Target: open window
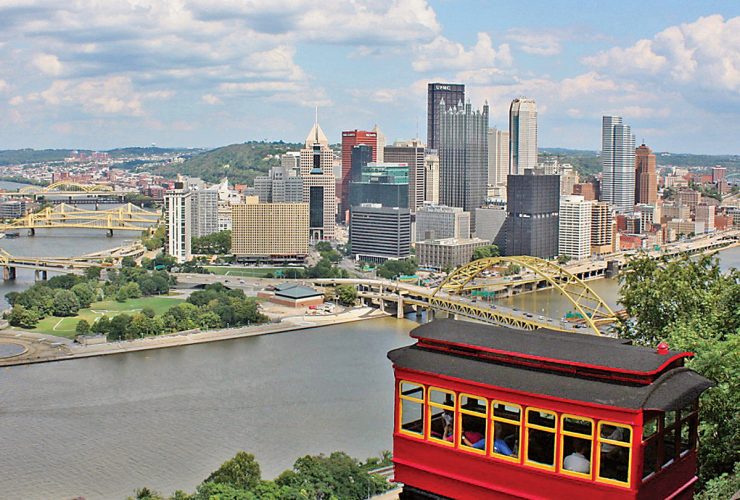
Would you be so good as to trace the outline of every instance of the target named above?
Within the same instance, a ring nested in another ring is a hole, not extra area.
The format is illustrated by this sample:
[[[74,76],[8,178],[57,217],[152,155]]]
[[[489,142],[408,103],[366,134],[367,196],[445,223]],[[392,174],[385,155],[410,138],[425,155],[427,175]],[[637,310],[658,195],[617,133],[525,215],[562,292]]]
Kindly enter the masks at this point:
[[[632,428],[627,425],[603,421],[599,423],[598,440],[599,463],[598,472],[598,477],[600,481],[623,485],[628,485],[630,480],[631,447],[632,439]]]
[[[677,432],[679,428],[679,416],[677,410],[666,411],[663,417],[662,450],[662,457],[661,466],[664,468],[672,465],[677,457],[677,451],[678,449],[676,444]]]
[[[399,418],[400,422],[399,429],[401,433],[422,438],[424,437],[424,386],[420,384],[405,381],[401,381],[399,385],[399,393],[400,413]]]
[[[642,476],[644,480],[660,470],[660,465],[658,460],[660,433],[661,420],[657,414],[652,415],[646,415],[644,419],[642,435],[643,457],[643,471]]]
[[[561,471],[566,474],[587,478],[591,477],[593,458],[593,440],[594,424],[593,420],[583,417],[571,415],[562,415],[560,420],[561,424]]]
[[[527,464],[551,470],[555,470],[555,440],[557,417],[555,413],[551,411],[533,408],[528,408],[526,414],[526,430],[527,434],[526,455],[525,460]]]
[[[692,449],[695,449],[697,444],[698,424],[698,400],[696,400],[680,410],[680,428],[679,455],[682,456]]]
[[[522,411],[521,406],[511,403],[499,401],[494,401],[491,405],[491,417],[493,421],[494,437],[491,452],[494,456],[517,462],[519,462],[521,443],[521,433]]]
[[[463,449],[484,454],[486,452],[488,423],[487,402],[484,398],[463,393],[460,397],[460,403],[459,407],[461,428],[459,438],[459,446]]]
[[[456,408],[456,397],[454,392],[433,387],[429,387],[428,392],[429,430],[429,439],[450,446],[454,446],[455,428],[457,420],[455,412]]]

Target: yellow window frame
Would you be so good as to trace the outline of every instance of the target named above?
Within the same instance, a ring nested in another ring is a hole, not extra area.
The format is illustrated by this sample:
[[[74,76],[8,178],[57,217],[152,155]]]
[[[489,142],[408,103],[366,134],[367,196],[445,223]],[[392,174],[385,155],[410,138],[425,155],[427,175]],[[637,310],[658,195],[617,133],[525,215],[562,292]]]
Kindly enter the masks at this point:
[[[493,443],[491,446],[491,456],[500,459],[516,463],[520,463],[522,458],[522,427],[524,416],[524,410],[522,406],[518,404],[497,400],[492,400],[490,407],[490,417],[494,424],[490,427],[495,430],[495,422],[500,422],[514,425],[518,428],[517,450],[517,457],[503,455],[495,452]],[[518,408],[520,417],[519,421],[514,420],[503,417],[496,417],[494,407],[497,404]],[[493,435],[491,439],[495,439],[495,435]]]
[[[425,431],[427,439],[450,447],[454,447],[457,430],[457,413],[456,409],[457,399],[455,392],[450,390],[432,386],[427,387],[427,424]],[[445,410],[449,410],[453,412],[453,441],[448,441],[431,435],[432,408],[437,408]],[[442,403],[433,402],[431,398],[431,392],[434,391],[440,392],[452,396],[453,405],[446,405]]]
[[[455,441],[458,445],[458,449],[481,455],[486,455],[488,447],[490,443],[490,438],[488,430],[488,408],[489,404],[487,398],[477,395],[466,393],[459,393],[458,408],[459,412],[456,416],[459,414],[457,425],[455,429]],[[462,415],[464,414],[470,415],[475,417],[482,418],[486,427],[484,435],[485,441],[484,449],[482,450],[465,445],[462,442]],[[471,398],[483,401],[485,410],[484,412],[480,412],[472,410],[463,409],[462,403],[463,397]]]
[[[532,467],[550,471],[555,471],[556,467],[556,460],[558,454],[554,448],[553,452],[553,464],[552,466],[536,462],[529,460],[529,430],[534,429],[552,433],[554,446],[557,447],[558,416],[556,412],[549,410],[533,407],[528,407],[526,410],[526,416],[525,420],[526,430],[525,450],[524,463],[527,465]],[[529,417],[530,413],[535,411],[540,413],[549,414],[555,417],[554,426],[551,428],[534,424],[530,424]]]
[[[400,380],[398,385],[399,403],[399,414],[397,426],[399,433],[419,439],[424,439],[427,427],[426,422],[425,413],[423,409],[425,402],[426,389],[424,385],[419,383],[406,380]],[[423,429],[421,434],[403,429],[403,402],[404,400],[416,403],[422,405],[422,421]],[[403,394],[403,384],[409,384],[421,388],[422,394],[420,398]]]
[[[591,479],[594,468],[594,438],[593,434],[596,427],[595,422],[592,418],[571,414],[560,414],[560,448],[558,455],[560,472],[566,475],[583,478]],[[587,440],[591,442],[590,450],[589,463],[590,470],[589,473],[583,473],[567,470],[563,467],[565,443],[566,436]],[[565,430],[565,419],[572,419],[590,422],[591,426],[591,434],[588,435],[572,431]]]
[[[634,439],[634,430],[631,425],[607,421],[600,421],[598,425],[598,430],[596,434],[597,448],[597,455],[599,462],[595,470],[596,481],[599,482],[625,487],[630,487],[632,478],[632,464],[633,450],[632,446]],[[601,448],[603,444],[607,444],[627,448],[628,453],[627,470],[627,481],[625,482],[609,478],[604,478],[600,476]],[[622,428],[629,431],[629,442],[619,441],[601,437],[601,433],[603,425]]]

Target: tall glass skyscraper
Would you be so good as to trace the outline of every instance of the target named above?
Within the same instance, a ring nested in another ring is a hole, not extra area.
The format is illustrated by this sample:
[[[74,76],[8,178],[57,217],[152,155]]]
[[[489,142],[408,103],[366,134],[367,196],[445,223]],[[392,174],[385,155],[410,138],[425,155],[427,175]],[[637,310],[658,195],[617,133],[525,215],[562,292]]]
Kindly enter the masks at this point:
[[[513,175],[522,175],[526,169],[534,169],[538,163],[537,130],[537,111],[534,99],[518,98],[511,102],[510,111],[509,131],[510,149],[509,173]]]
[[[601,188],[601,200],[611,204],[618,213],[633,213],[635,202],[635,139],[631,132],[631,127],[623,124],[622,117],[612,116],[603,116],[602,125],[602,153],[601,153],[603,173]]]
[[[439,123],[440,103],[443,99],[449,107],[465,102],[465,86],[462,84],[440,83],[428,83],[427,122],[427,150],[437,149],[439,140]]]
[[[441,204],[453,207],[459,207],[471,213],[471,231],[475,230],[474,211],[485,203],[487,192],[488,164],[488,134],[489,108],[487,102],[481,110],[472,110],[470,103],[455,105],[447,108],[443,99],[440,103],[440,134],[438,147],[440,163],[440,193],[439,200]]]

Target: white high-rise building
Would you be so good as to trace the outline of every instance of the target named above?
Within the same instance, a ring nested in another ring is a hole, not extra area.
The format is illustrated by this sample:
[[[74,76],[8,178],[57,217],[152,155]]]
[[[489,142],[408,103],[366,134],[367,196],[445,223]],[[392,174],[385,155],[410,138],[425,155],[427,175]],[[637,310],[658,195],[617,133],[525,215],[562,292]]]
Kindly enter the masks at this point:
[[[178,263],[182,263],[191,260],[191,219],[192,215],[191,200],[191,194],[182,182],[175,182],[175,189],[166,192],[164,196],[166,231],[166,248],[167,254],[175,257]]]
[[[488,132],[488,184],[489,188],[504,188],[506,185],[507,175],[509,172],[509,161],[510,135],[508,131],[499,130],[495,128],[490,128]],[[505,189],[500,190],[505,196]]]
[[[307,138],[304,149],[300,150],[300,175],[303,179],[303,202],[309,203],[309,226],[311,241],[328,240],[334,239],[335,233],[337,208],[336,191],[336,178],[333,173],[334,154],[328,144],[328,140],[316,121]]]
[[[603,172],[601,188],[601,200],[611,204],[618,213],[633,213],[635,203],[635,139],[630,126],[622,124],[622,117],[612,116],[604,116],[602,123],[602,151],[601,155]]]
[[[535,100],[526,98],[518,98],[511,102],[509,121],[510,158],[509,165],[509,174],[518,175],[524,174],[525,169],[534,169],[538,163],[537,130],[537,110]]]
[[[591,236],[592,202],[585,201],[583,196],[572,195],[560,197],[559,220],[559,255],[565,255],[575,260],[587,259],[591,254]]]
[[[216,189],[199,189],[195,190],[191,190],[191,237],[202,237],[219,231],[218,218],[218,206],[219,194]]]
[[[424,172],[424,201],[430,202],[436,204],[439,202],[439,156],[435,150],[427,150],[425,155]]]

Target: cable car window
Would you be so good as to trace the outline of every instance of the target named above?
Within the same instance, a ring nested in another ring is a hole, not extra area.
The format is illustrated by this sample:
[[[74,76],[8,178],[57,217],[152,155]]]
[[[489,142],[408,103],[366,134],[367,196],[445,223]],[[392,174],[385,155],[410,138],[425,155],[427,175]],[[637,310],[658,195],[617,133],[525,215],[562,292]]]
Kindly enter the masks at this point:
[[[697,402],[693,402],[680,410],[680,455],[686,454],[690,449],[695,448],[697,440],[696,438],[698,423],[698,407]]]
[[[599,462],[598,478],[607,482],[614,482],[618,483],[629,484],[630,472],[632,432],[630,427],[620,424],[616,424],[605,422],[600,422],[598,435],[599,451],[600,455]]]
[[[494,422],[494,440],[491,452],[495,456],[518,462],[520,454],[522,409],[517,405],[496,401],[492,402],[492,418]]]
[[[454,392],[430,387],[428,391],[429,399],[429,439],[453,446],[454,432],[456,422],[455,413],[455,396]]]
[[[655,416],[646,417],[643,426],[643,472],[642,476],[644,480],[655,473],[659,471],[658,454],[658,445],[661,435],[659,432],[659,419],[656,414]]]
[[[488,416],[487,409],[488,403],[484,398],[464,394],[460,396],[460,414],[461,430],[459,438],[459,445],[464,449],[481,453],[485,453],[487,441],[487,426]]]
[[[403,433],[423,437],[424,433],[424,388],[422,385],[401,381],[400,386],[400,431]]]
[[[677,411],[670,411],[665,413],[664,418],[663,445],[663,457],[662,466],[664,468],[673,463],[677,455],[676,441],[678,424],[677,419]]]
[[[531,465],[542,466],[551,470],[555,469],[555,434],[557,417],[554,412],[532,408],[528,408],[526,428],[527,432],[526,457],[526,462]]]
[[[590,477],[591,473],[592,461],[593,420],[582,417],[567,415],[561,416],[561,433],[562,439],[561,446],[562,466],[561,471],[565,473],[585,477]]]

